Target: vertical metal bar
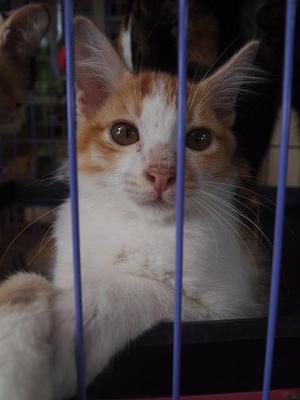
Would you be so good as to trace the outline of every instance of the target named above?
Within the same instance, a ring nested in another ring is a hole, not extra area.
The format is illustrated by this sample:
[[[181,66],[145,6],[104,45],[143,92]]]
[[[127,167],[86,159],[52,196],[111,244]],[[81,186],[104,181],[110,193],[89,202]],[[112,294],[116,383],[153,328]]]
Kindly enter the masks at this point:
[[[75,314],[75,346],[77,370],[77,375],[80,400],[86,400],[85,383],[85,368],[84,345],[83,320],[81,282],[80,255],[80,242],[79,221],[78,198],[77,160],[76,137],[75,114],[74,72],[74,54],[73,31],[73,0],[64,0],[64,25],[65,35],[66,57],[66,78],[67,100],[68,141],[69,161],[69,176],[70,188],[71,208],[72,230],[73,259],[74,277],[74,292]]]
[[[188,9],[187,0],[179,0],[178,21],[178,77],[179,81],[178,86],[178,116],[177,139],[177,161],[176,170],[177,174],[176,185],[176,226],[175,259],[175,291],[174,302],[175,306],[174,319],[173,346],[173,385],[172,390],[173,396],[173,400],[178,400],[180,396],[180,373],[181,351],[181,317],[182,295],[182,278],[183,256],[184,205],[185,168],[185,128],[186,122],[185,118],[186,104],[186,69],[187,37]]]
[[[278,181],[274,235],[274,247],[272,265],[272,273],[269,312],[266,349],[262,400],[269,400],[271,383],[274,347],[276,330],[277,314],[281,264],[282,248],[285,206],[288,153],[290,121],[292,87],[294,44],[295,21],[296,15],[296,0],[287,0],[286,5],[285,34],[284,63],[282,99],[281,136],[278,177]]]

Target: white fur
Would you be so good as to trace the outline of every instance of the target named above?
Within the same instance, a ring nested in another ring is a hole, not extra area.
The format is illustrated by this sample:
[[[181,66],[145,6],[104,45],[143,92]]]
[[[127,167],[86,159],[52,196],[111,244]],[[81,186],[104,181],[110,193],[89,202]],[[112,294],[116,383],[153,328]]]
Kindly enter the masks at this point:
[[[48,299],[44,298],[29,305],[24,307],[13,307],[8,304],[0,307],[0,357],[1,361],[0,368],[0,400],[31,400],[36,399],[53,400],[53,390],[50,359],[51,360],[52,351],[49,339],[51,331],[51,315],[49,311]]]

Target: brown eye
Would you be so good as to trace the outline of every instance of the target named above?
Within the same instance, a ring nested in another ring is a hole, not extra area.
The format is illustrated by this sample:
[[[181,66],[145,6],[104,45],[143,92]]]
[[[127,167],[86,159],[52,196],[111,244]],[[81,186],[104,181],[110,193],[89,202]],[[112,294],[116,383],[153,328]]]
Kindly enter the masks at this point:
[[[110,130],[111,136],[115,142],[122,146],[125,146],[130,145],[136,143],[139,139],[139,134],[137,129],[133,126],[127,123],[123,122],[120,122],[113,125]]]
[[[208,148],[210,145],[212,141],[212,137],[210,133],[210,132],[205,129],[197,129],[189,132],[186,137],[186,146],[191,149],[194,150],[198,151],[202,151]]]

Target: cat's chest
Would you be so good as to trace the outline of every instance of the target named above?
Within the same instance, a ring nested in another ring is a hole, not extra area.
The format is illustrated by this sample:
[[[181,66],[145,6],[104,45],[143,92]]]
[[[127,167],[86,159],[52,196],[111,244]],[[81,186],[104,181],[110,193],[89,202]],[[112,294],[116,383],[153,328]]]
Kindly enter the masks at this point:
[[[117,274],[121,272],[141,275],[167,282],[172,284],[174,275],[175,233],[175,224],[169,224],[151,221],[141,218],[130,218],[126,213],[122,215],[111,212],[105,212],[102,208],[99,212],[91,214],[91,207],[82,207],[80,215],[81,251],[82,277],[89,279],[100,279],[101,274]],[[184,243],[184,271],[186,277],[190,276],[193,281],[195,276],[205,275],[206,269],[212,275],[212,264],[216,264],[223,254],[221,244],[217,237],[217,232],[214,232],[214,241],[210,235],[211,231],[206,229],[200,220],[185,220]],[[59,261],[55,269],[55,279],[58,284],[65,284],[72,281],[72,268],[71,235],[68,203],[62,209],[56,228],[57,246],[58,252],[57,257]]]
[[[172,226],[156,226],[136,221],[126,221],[126,223],[115,220],[106,225],[105,230],[99,231],[97,235],[90,233],[87,237],[83,250],[83,256],[91,261],[94,266],[100,262],[106,267],[118,269],[118,268],[131,269],[138,268],[155,270],[160,269],[173,263],[174,230]]]

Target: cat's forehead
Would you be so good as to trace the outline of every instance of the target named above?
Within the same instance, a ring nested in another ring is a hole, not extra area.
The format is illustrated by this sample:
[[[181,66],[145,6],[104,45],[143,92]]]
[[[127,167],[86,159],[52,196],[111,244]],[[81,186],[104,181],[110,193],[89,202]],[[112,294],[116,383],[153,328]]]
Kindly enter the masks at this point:
[[[100,108],[96,116],[96,124],[109,126],[114,122],[118,120],[129,122],[136,126],[140,132],[141,141],[147,144],[170,142],[175,140],[178,115],[177,114],[177,103],[178,81],[175,76],[157,72],[144,72],[137,75],[126,74],[124,79],[120,83],[113,95],[103,108]],[[187,99],[186,120],[187,126],[192,127],[198,125],[200,118],[202,122],[207,119],[207,115],[201,111],[201,99],[204,95],[202,88],[196,85],[187,82]]]
[[[137,119],[138,128],[144,133],[144,138],[145,144],[149,144],[157,142],[163,143],[168,141],[173,138],[176,130],[177,118],[177,99],[176,95],[177,91],[177,83],[175,79],[170,76],[159,74],[149,74],[149,76],[142,76],[140,81],[141,87],[144,87],[144,92],[142,98],[140,112]],[[147,90],[145,90],[145,79],[152,78],[148,82]]]

